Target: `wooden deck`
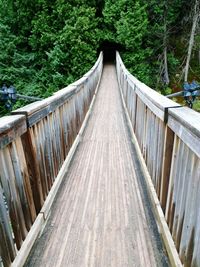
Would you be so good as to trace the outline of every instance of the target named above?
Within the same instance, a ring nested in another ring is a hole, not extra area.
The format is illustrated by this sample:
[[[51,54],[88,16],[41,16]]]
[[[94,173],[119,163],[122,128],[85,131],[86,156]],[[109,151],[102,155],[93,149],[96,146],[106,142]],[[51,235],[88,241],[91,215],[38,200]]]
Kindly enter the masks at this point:
[[[54,266],[58,267],[63,266],[100,266],[104,267],[109,266],[117,267],[132,266],[160,266],[168,266],[168,261],[163,249],[162,243],[151,211],[151,207],[146,193],[145,186],[135,154],[127,126],[120,98],[114,65],[105,65],[99,90],[92,114],[80,144],[75,155],[69,170],[62,184],[46,225],[40,237],[37,241],[25,266]]]

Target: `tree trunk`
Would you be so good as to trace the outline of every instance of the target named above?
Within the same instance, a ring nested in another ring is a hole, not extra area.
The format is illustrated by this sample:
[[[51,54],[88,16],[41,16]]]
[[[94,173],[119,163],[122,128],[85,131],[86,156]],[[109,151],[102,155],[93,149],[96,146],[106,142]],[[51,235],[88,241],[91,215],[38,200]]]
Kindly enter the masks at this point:
[[[167,42],[168,44],[167,39],[168,39],[167,24],[167,12],[168,8],[166,0],[165,2],[164,19],[164,31],[163,44],[164,48],[163,52],[164,60],[163,77],[163,81],[165,85],[168,85],[170,81],[169,80],[168,66],[167,53]]]
[[[195,32],[197,27],[198,21],[200,16],[199,11],[200,11],[199,8],[199,0],[196,0],[194,10],[194,14],[192,28],[190,36],[189,44],[188,48],[188,52],[186,61],[185,70],[184,81],[187,82],[188,78],[189,67],[192,51],[192,50],[194,43]]]
[[[169,78],[168,68],[167,55],[167,45],[165,41],[164,52],[164,74],[163,72],[164,76],[164,82],[167,86],[168,85],[170,81]]]

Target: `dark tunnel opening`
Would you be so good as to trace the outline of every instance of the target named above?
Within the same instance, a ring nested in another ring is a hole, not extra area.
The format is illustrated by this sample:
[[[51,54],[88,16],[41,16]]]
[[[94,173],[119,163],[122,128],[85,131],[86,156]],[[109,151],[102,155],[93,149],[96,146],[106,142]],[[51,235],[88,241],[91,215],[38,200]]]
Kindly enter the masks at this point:
[[[121,45],[118,44],[113,42],[105,41],[103,42],[102,42],[98,50],[98,52],[103,51],[104,61],[104,63],[114,63],[115,61],[116,55],[116,51],[120,51],[121,49]]]

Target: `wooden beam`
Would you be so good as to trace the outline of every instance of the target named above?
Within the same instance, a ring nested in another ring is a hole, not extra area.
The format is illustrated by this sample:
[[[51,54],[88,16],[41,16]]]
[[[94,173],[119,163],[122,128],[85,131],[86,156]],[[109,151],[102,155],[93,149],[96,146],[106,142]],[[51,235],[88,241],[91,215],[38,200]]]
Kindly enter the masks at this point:
[[[1,118],[0,119],[0,149],[4,148],[4,147],[10,143],[18,137],[25,133],[27,129],[26,122],[26,117],[23,115],[18,115],[14,116],[5,116]]]

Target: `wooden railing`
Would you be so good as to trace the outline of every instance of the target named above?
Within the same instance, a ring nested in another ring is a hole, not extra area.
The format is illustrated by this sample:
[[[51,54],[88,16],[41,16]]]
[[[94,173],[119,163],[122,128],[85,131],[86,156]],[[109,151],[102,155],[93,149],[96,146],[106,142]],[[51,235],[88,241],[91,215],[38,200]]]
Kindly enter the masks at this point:
[[[59,172],[79,131],[89,107],[101,77],[103,57],[102,53],[92,69],[78,81],[59,91],[52,96],[44,100],[29,105],[15,111],[12,116],[6,116],[0,119],[0,266],[2,261],[4,267],[10,266],[20,252],[20,249],[28,238],[28,234],[35,224],[39,225],[46,215],[43,209],[45,201],[57,179]],[[27,241],[27,246],[31,245],[33,240]]]
[[[116,61],[118,80],[133,130],[137,139],[143,158],[145,162],[169,228],[182,264],[187,267],[191,266],[200,267],[200,114],[188,108],[182,107],[151,89],[144,84],[140,82],[127,71],[118,53],[116,56]]]

